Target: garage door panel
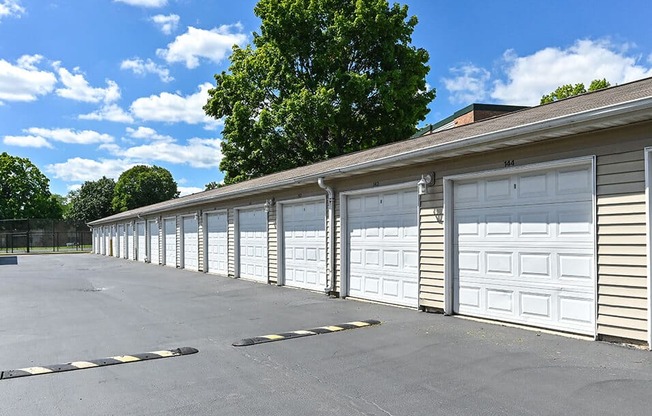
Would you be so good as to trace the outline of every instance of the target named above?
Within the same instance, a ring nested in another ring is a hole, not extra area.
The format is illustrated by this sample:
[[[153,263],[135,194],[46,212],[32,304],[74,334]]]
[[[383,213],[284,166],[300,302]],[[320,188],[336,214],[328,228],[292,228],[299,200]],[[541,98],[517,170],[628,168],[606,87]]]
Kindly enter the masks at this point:
[[[544,203],[554,203],[558,201],[579,200],[591,199],[593,191],[592,176],[592,170],[590,166],[576,168],[562,169],[546,172],[523,173],[514,175],[504,175],[494,178],[475,180],[456,181],[455,188],[453,193],[456,208],[487,207],[499,207],[511,201],[517,201],[523,205],[538,205]]]
[[[513,253],[509,252],[493,251],[487,251],[485,254],[486,274],[501,277],[506,277],[510,278],[515,275],[514,258]]]
[[[206,257],[207,272],[211,273],[228,274],[228,221],[226,213],[210,213],[206,215],[206,243],[207,259]]]
[[[165,252],[164,265],[171,267],[176,267],[177,242],[176,241],[176,219],[165,219],[164,222],[164,246]]]
[[[134,237],[133,226],[130,222],[128,225],[127,223],[127,240],[125,245],[128,250],[127,257],[129,259],[133,260],[134,258]]]
[[[136,223],[137,253],[137,260],[144,262],[146,258],[146,226],[144,222]]]
[[[529,293],[525,292],[520,294],[520,301],[521,313],[525,316],[529,316],[535,318],[543,318],[552,319],[552,306],[551,297],[549,294],[535,293]]]
[[[454,281],[454,310],[460,313],[588,334],[594,334],[595,280],[592,168],[586,165],[508,175],[492,178],[455,182],[453,187],[454,203],[454,250],[456,263]]]
[[[196,217],[183,217],[182,220],[183,255],[183,267],[186,269],[197,271],[199,267],[198,262],[198,223]]]
[[[263,282],[267,282],[267,213],[261,209],[255,209],[253,210],[244,210],[238,211],[239,243],[239,261],[240,266],[239,271],[240,277],[247,278]]]
[[[561,294],[559,297],[559,311],[560,321],[567,322],[571,325],[577,324],[581,326],[593,324],[594,307],[592,298],[573,296]]]
[[[593,192],[593,182],[592,178],[593,174],[591,167],[575,169],[570,168],[560,169],[555,172],[556,176],[556,195],[586,195],[587,197],[591,197]]]
[[[400,190],[374,194],[348,197],[347,204],[349,243],[349,296],[409,306],[417,306],[418,302],[418,259],[417,196],[414,190]]]
[[[530,253],[526,252],[524,253],[517,253],[518,263],[520,273],[519,277],[523,278],[544,279],[552,279],[552,257],[551,253]]]
[[[509,290],[505,290],[495,289],[494,288],[485,290],[486,302],[486,309],[490,311],[513,314],[514,312],[514,292]]]
[[[483,249],[458,251],[457,262],[458,276],[471,279],[484,276],[491,281],[518,281],[524,284],[531,282],[535,284],[551,283],[560,287],[565,286],[575,287],[592,288],[594,271],[592,248],[570,249],[562,249],[554,247],[537,247],[536,251],[526,247],[506,246],[499,250]]]
[[[157,221],[150,221],[149,225],[150,245],[149,243],[150,251],[150,262],[153,264],[159,264],[159,227]]]
[[[126,258],[127,250],[127,248],[125,242],[125,231],[124,224],[123,226],[122,224],[118,226],[118,235],[120,251],[120,256],[118,257],[125,258]]]
[[[326,261],[325,257],[326,243],[325,217],[326,213],[324,200],[318,201],[301,202],[282,205],[283,213],[283,243],[285,247],[284,270],[284,285],[314,290],[322,290],[326,284]]]
[[[535,241],[549,242],[554,241],[574,242],[572,241],[586,242],[592,239],[594,226],[592,211],[586,209],[591,206],[589,201],[584,201],[536,207],[530,207],[516,206],[519,212],[505,213],[506,209],[516,209],[515,206],[498,208],[476,209],[471,210],[467,209],[455,210],[454,227],[455,239],[460,242],[482,241],[489,242],[507,242],[512,239],[520,242]]]

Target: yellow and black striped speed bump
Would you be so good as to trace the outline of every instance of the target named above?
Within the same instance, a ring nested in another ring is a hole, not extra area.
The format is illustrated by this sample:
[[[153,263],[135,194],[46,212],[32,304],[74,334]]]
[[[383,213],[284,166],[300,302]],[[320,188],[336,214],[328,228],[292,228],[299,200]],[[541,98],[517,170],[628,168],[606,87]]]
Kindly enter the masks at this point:
[[[0,373],[0,380],[23,377],[46,374],[84,369],[121,364],[149,360],[195,354],[198,350],[191,347],[183,347],[171,350],[165,350],[129,355],[116,356],[100,359],[85,361],[78,361],[55,365],[41,366],[2,371]]]
[[[374,325],[379,325],[381,322],[377,320],[367,320],[363,321],[357,321],[331,326],[326,326],[305,330],[300,330],[276,334],[267,335],[243,339],[232,344],[234,346],[249,346],[264,343],[296,338],[316,335],[341,331],[351,329],[366,327]]]

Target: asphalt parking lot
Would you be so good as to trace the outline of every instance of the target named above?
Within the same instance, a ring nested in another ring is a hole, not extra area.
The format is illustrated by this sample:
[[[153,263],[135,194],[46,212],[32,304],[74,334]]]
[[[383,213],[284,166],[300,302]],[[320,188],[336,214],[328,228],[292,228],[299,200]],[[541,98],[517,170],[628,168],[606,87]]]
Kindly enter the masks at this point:
[[[0,379],[0,415],[478,415],[578,415],[649,414],[652,403],[652,353],[648,351],[392,307],[349,300],[331,299],[319,294],[88,254],[18,256],[17,261],[0,263],[0,372],[12,370],[187,347],[199,350],[194,354],[26,377]],[[231,343],[251,337],[362,320],[380,320],[380,325],[235,348]]]

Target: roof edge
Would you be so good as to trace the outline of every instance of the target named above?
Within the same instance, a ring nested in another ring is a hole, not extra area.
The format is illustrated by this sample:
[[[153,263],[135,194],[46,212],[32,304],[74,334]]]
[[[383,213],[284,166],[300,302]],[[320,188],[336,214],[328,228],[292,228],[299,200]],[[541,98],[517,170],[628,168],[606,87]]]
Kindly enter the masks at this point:
[[[576,127],[600,120],[616,117],[625,113],[648,109],[652,109],[652,96],[638,99],[627,101],[604,107],[597,108],[549,119],[541,120],[536,122],[473,136],[447,143],[437,144],[361,163],[313,174],[296,177],[269,184],[260,185],[244,190],[227,191],[217,196],[209,195],[186,202],[181,200],[179,204],[173,204],[165,207],[165,211],[169,211],[206,203],[223,198],[227,199],[237,195],[245,196],[282,187],[305,183],[337,174],[353,172],[407,159],[427,156],[435,154],[448,152],[504,139],[530,135],[549,130],[557,129],[572,125]],[[131,217],[137,217],[162,212],[155,209],[147,209],[150,205],[132,210]],[[90,222],[86,225],[91,226],[114,222],[112,216]]]

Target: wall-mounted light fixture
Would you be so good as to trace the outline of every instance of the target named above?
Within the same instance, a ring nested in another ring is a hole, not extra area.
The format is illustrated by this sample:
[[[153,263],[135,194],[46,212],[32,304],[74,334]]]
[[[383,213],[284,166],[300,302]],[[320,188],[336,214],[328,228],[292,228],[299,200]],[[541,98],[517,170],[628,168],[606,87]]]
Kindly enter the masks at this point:
[[[266,213],[269,213],[271,209],[275,204],[275,199],[273,198],[266,200],[266,201],[264,205],[264,209]]]
[[[434,173],[428,173],[430,174],[425,174],[421,176],[421,178],[417,183],[417,185],[418,195],[426,195],[428,186],[430,186],[434,185]]]

